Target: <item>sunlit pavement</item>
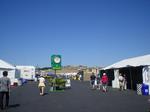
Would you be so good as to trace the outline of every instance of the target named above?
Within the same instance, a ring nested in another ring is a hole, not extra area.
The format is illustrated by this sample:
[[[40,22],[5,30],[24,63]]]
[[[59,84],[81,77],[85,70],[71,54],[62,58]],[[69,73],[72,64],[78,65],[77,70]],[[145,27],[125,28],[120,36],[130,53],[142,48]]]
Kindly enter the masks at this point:
[[[147,112],[150,104],[147,102],[148,96],[138,96],[135,91],[129,91],[129,90],[121,92],[116,89],[109,88],[109,90],[106,94],[98,90],[91,90],[89,86],[89,82],[72,81],[72,88],[68,89],[63,92],[49,92],[49,88],[48,85],[46,89],[46,93],[43,97],[39,95],[39,91],[37,87],[37,83],[30,82],[24,85],[19,87],[13,88],[11,92],[10,103],[10,107],[6,110],[3,111],[10,112]]]

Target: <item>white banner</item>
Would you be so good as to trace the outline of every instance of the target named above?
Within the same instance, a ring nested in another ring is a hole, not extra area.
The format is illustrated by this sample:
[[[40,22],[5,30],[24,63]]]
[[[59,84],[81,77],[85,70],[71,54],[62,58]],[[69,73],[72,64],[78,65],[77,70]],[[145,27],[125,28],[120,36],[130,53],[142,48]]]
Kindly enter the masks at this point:
[[[146,66],[145,68],[144,66],[142,73],[143,71],[143,83],[146,84],[150,85],[150,66]]]

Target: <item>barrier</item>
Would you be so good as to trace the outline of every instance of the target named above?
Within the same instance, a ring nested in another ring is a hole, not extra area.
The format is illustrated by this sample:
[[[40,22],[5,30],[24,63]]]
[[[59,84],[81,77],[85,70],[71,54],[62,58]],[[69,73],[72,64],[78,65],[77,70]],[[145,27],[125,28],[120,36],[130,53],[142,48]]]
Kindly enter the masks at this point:
[[[137,93],[138,95],[142,95],[142,84],[137,84]]]

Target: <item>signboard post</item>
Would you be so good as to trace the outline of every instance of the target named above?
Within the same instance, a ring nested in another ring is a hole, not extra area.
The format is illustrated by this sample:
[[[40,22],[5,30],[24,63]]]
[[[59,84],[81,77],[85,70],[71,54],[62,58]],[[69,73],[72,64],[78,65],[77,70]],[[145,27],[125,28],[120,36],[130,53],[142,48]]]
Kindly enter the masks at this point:
[[[54,71],[55,69],[55,73],[56,75],[56,70],[61,70],[61,55],[52,55],[51,58],[51,66]]]

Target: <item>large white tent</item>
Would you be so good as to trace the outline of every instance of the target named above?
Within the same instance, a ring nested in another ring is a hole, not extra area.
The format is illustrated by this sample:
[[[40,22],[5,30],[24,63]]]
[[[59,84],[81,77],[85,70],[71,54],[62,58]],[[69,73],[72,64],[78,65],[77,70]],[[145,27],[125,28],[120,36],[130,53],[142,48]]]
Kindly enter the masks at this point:
[[[16,79],[15,76],[15,67],[12,65],[0,59],[0,77],[4,76],[3,75],[3,71],[8,71],[8,76],[11,80],[11,84],[13,84]]]
[[[144,83],[150,85],[150,54],[142,56],[131,58],[125,59],[115,63],[111,65],[104,68],[104,70],[107,70],[105,71],[112,69],[110,70],[114,70],[114,80],[112,80],[112,87],[117,88],[119,88],[119,80],[118,82],[119,72],[120,72],[122,68],[129,68],[130,70],[130,68],[134,69],[132,68],[137,69],[139,67],[141,67],[142,70],[140,71],[142,71],[140,75],[142,76],[142,83]],[[138,74],[139,76],[139,72],[137,72],[134,74],[130,73],[130,75],[136,75]],[[138,77],[137,75],[136,77]],[[137,80],[139,80],[138,78]],[[133,79],[134,81],[134,78]]]
[[[14,66],[0,59],[0,69],[1,69],[14,70],[16,68]]]
[[[132,58],[125,59],[111,65],[104,68],[105,69],[110,69],[119,68],[131,66],[135,67],[138,66],[149,66],[150,64],[150,55],[143,55],[145,56],[141,56]]]

